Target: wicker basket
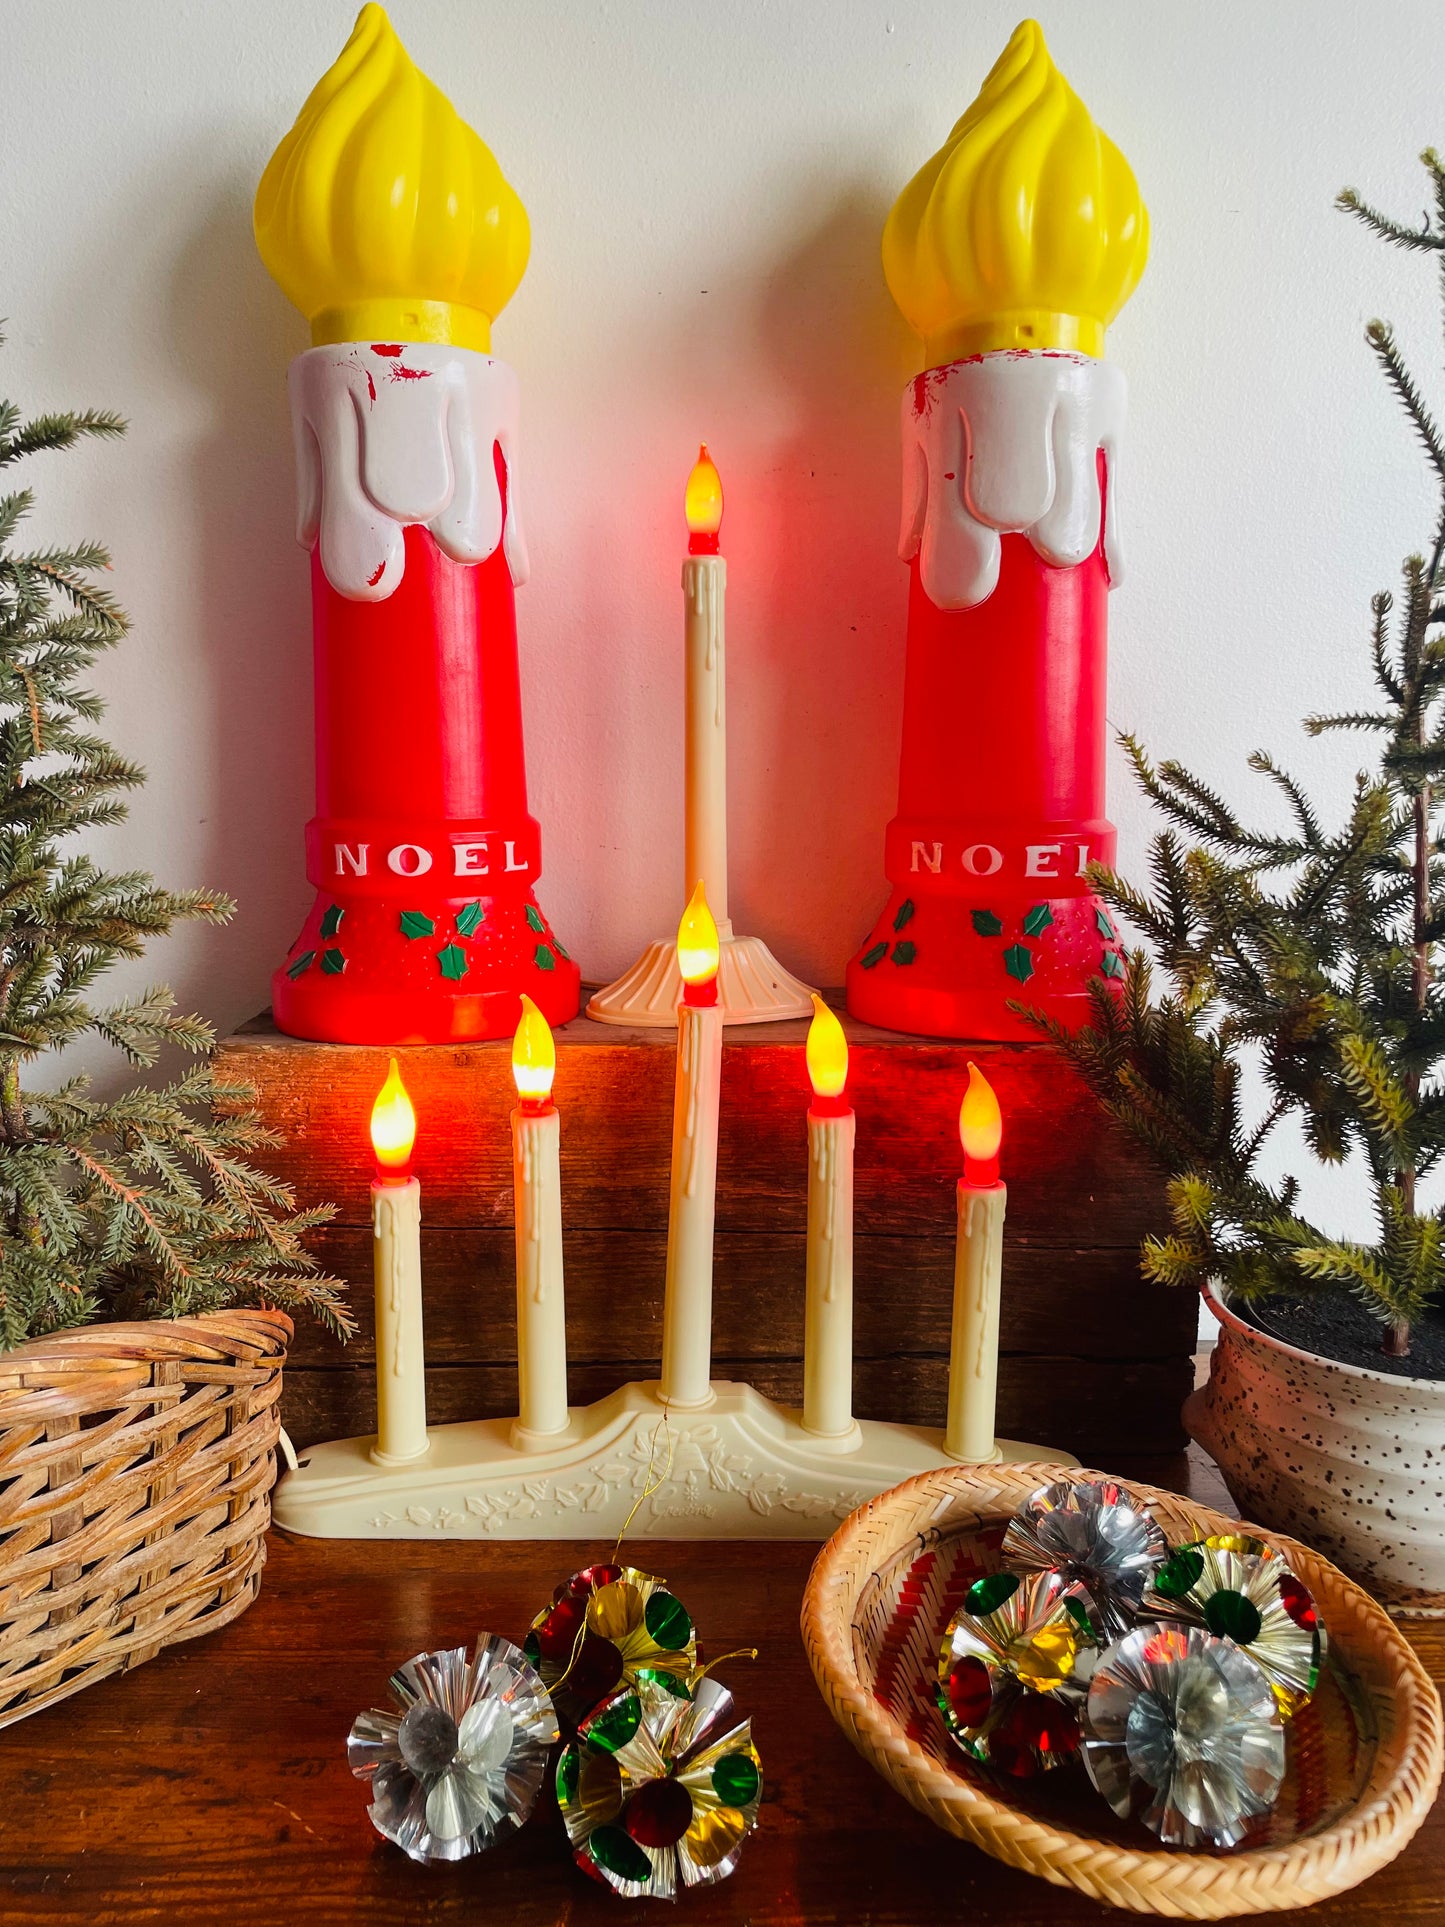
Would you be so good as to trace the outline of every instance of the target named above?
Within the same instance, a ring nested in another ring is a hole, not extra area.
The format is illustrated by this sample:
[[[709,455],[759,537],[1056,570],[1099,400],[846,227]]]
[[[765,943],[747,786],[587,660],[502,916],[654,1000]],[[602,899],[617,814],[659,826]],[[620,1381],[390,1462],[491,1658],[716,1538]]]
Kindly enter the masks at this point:
[[[1141,1827],[1120,1820],[1084,1785],[1045,1783],[1031,1802],[1024,1790],[1010,1797],[967,1765],[948,1739],[930,1690],[940,1634],[974,1577],[998,1567],[1002,1528],[1017,1506],[1058,1471],[1054,1466],[947,1467],[920,1475],[858,1509],[821,1550],[805,1593],[801,1625],[810,1663],[833,1716],[866,1759],[934,1823],[1006,1863],[1119,1908],[1178,1918],[1209,1920],[1299,1907],[1352,1888],[1393,1859],[1421,1825],[1438,1791],[1443,1764],[1440,1699],[1416,1654],[1380,1607],[1326,1560],[1278,1534],[1268,1535],[1313,1592],[1331,1633],[1331,1666],[1313,1702],[1291,1722],[1291,1766],[1284,1794],[1260,1841],[1227,1855],[1166,1850]],[[1233,1522],[1180,1496],[1134,1484],[1172,1541],[1196,1538]]]
[[[279,1427],[278,1402],[291,1321],[279,1312],[239,1311],[184,1320],[96,1326],[29,1343],[0,1356],[0,1727],[13,1723],[115,1672],[139,1665],[168,1644],[215,1630],[244,1611],[259,1589]]]

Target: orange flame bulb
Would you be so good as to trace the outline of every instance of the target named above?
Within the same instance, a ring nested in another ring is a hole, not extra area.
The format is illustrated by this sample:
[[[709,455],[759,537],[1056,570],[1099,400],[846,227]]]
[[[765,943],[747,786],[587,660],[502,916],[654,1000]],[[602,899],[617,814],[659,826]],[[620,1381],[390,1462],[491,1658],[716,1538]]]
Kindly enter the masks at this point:
[[[717,552],[723,509],[723,494],[720,476],[706,445],[702,443],[697,460],[689,476],[685,492],[685,514],[690,536],[689,551],[696,554]]]
[[[525,1101],[543,1105],[550,1097],[555,1072],[556,1054],[552,1032],[540,1010],[530,997],[523,993],[521,1017],[514,1036],[511,1061],[513,1079],[520,1098]]]
[[[998,1179],[998,1160],[1002,1135],[1002,1121],[999,1103],[991,1085],[974,1063],[968,1062],[969,1082],[960,1107],[959,1129],[964,1155],[966,1181],[973,1183],[996,1183]]]
[[[718,928],[707,902],[704,884],[699,880],[680,920],[677,943],[677,955],[680,974],[687,985],[705,984],[716,976],[720,962],[720,948]]]
[[[842,1096],[846,1083],[848,1068],[848,1048],[843,1028],[837,1016],[816,992],[812,994],[814,1013],[807,1036],[805,1051],[808,1073],[815,1096],[834,1100]]]
[[[410,1163],[416,1135],[417,1123],[414,1107],[400,1075],[396,1057],[391,1057],[388,1075],[376,1097],[370,1118],[370,1135],[377,1162],[383,1173],[402,1174]]]

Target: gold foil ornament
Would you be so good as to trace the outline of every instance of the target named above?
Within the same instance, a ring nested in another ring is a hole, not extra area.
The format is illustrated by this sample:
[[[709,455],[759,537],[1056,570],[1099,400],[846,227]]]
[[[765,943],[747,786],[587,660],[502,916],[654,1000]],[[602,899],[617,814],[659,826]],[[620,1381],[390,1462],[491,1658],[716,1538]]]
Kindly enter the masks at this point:
[[[626,1897],[674,1898],[681,1888],[718,1882],[733,1872],[743,1843],[756,1822],[762,1790],[761,1766],[748,1722],[734,1723],[732,1695],[717,1682],[704,1676],[690,1689],[672,1675],[642,1669],[634,1685],[623,1688],[591,1711],[559,1758],[556,1777],[558,1803],[578,1865],[592,1877]]]
[[[1074,1759],[1079,1743],[1077,1708],[1088,1683],[1098,1645],[1097,1620],[1086,1589],[1056,1571],[1024,1575],[1008,1572],[989,1574],[974,1583],[942,1637],[937,1670],[939,1707],[951,1735],[967,1755],[1010,1777],[1028,1778]]]

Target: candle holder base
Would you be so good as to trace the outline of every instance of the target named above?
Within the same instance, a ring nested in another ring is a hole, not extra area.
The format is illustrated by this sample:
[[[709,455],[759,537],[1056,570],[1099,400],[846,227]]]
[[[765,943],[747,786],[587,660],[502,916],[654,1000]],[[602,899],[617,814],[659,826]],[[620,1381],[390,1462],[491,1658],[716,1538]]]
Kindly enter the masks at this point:
[[[918,1472],[950,1463],[941,1430],[872,1421],[859,1422],[856,1448],[842,1454],[804,1430],[799,1412],[782,1409],[744,1383],[714,1382],[714,1402],[693,1414],[665,1410],[657,1383],[630,1383],[591,1406],[570,1411],[568,1427],[543,1446],[517,1451],[510,1417],[433,1428],[427,1457],[403,1466],[378,1467],[368,1437],[311,1446],[275,1489],[274,1522],[306,1536],[360,1539],[610,1539],[622,1534],[663,1539],[765,1538],[822,1541],[858,1504]],[[1067,1452],[998,1440],[999,1456],[1009,1462],[1077,1465]]]
[[[761,938],[734,935],[729,924],[720,928],[720,962],[718,976],[718,998],[726,1024],[753,1024],[792,1020],[812,1016],[812,991],[780,965]],[[659,940],[650,944],[636,963],[615,982],[593,994],[587,1006],[587,1016],[602,1023],[658,1028],[675,1026],[683,990],[674,941]]]

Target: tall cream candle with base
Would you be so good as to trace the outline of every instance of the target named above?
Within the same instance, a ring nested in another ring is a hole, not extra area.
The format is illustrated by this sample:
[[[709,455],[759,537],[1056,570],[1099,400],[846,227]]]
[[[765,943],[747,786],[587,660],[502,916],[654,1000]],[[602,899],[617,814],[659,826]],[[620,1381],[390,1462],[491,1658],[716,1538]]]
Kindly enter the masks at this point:
[[[726,561],[718,552],[722,505],[721,480],[704,444],[686,486],[685,511],[689,532],[689,551],[682,573],[685,614],[685,877],[689,888],[701,882],[715,920],[725,928],[728,922],[725,625]]]
[[[522,1015],[513,1041],[512,1070],[520,1102],[512,1114],[519,1396],[519,1416],[512,1435],[514,1445],[525,1446],[564,1431],[568,1424],[567,1369],[560,1169],[560,1118],[550,1094],[555,1070],[555,1047],[550,1029],[536,1004],[524,994]]]
[[[720,937],[700,880],[678,927],[678,960],[685,991],[679,1008],[665,1296],[661,1396],[671,1407],[696,1408],[711,1403],[711,1332],[717,1149],[720,1100],[723,1013],[716,1000]]]
[[[846,1039],[839,1019],[815,992],[813,1018],[807,1038],[806,1059],[815,1099],[808,1113],[809,1164],[807,1214],[803,1427],[821,1438],[845,1440],[857,1433],[851,1409],[853,1356],[853,1203],[855,1115],[844,1099],[848,1062]]]
[[[397,1464],[418,1458],[428,1452],[420,1249],[421,1187],[409,1171],[416,1130],[415,1113],[394,1059],[373,1107],[370,1130],[379,1172],[371,1187],[374,1252],[377,1436],[370,1457],[379,1464]]]
[[[992,1460],[999,1455],[995,1440],[1002,1253],[1007,1191],[999,1176],[998,1157],[1002,1136],[1001,1115],[994,1091],[973,1063],[968,1064],[969,1082],[959,1117],[965,1169],[957,1194],[957,1241],[945,1450],[953,1459],[972,1462]]]

